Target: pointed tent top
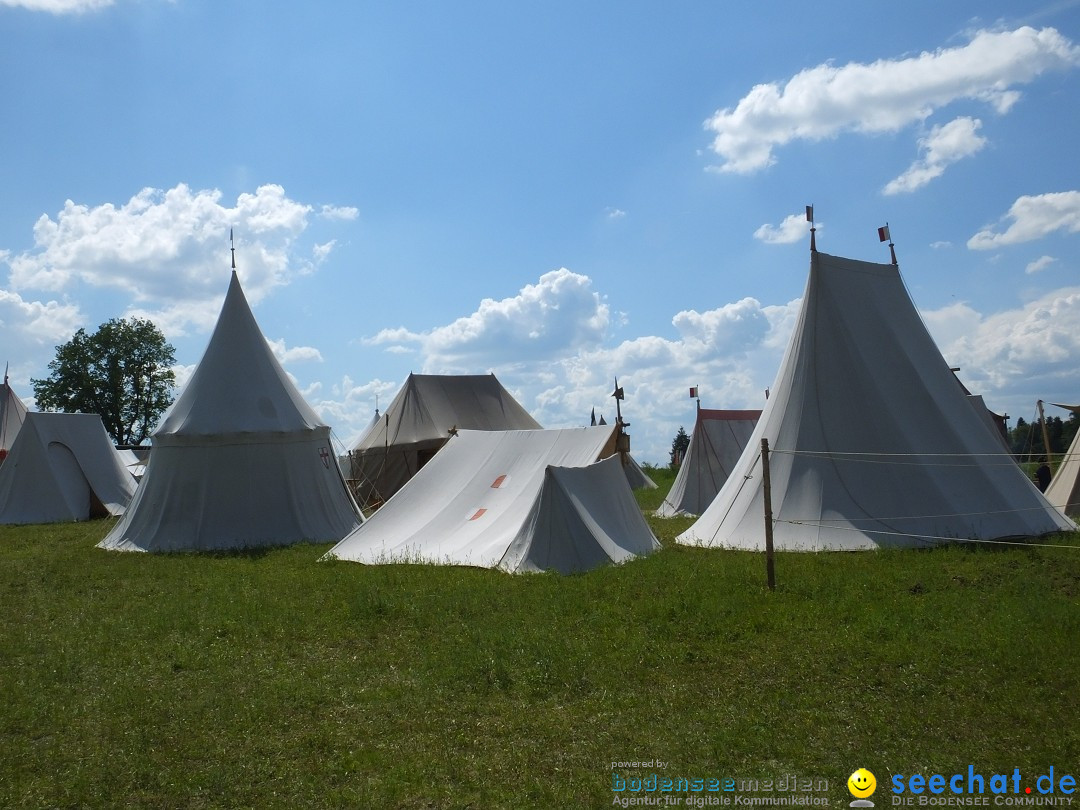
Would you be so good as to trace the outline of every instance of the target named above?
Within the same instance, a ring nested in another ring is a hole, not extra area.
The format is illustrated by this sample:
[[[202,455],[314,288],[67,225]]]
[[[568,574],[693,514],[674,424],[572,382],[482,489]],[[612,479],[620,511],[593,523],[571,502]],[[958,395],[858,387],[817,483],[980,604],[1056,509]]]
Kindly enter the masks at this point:
[[[206,350],[193,375],[154,434],[155,440],[172,435],[213,435],[268,432],[289,433],[326,427],[300,394],[274,356],[251,311],[234,270],[222,309]]]

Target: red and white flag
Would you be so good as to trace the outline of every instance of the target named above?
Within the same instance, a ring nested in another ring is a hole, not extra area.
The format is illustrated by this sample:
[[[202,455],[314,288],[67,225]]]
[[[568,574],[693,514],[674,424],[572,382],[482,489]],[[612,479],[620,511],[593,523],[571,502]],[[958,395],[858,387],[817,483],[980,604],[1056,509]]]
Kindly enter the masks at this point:
[[[878,228],[879,241],[884,242],[890,240],[891,238],[888,225]]]
[[[806,205],[806,220],[812,223],[814,222],[814,218],[813,205]]]
[[[694,387],[690,387],[689,391],[690,398],[698,398],[698,387]]]

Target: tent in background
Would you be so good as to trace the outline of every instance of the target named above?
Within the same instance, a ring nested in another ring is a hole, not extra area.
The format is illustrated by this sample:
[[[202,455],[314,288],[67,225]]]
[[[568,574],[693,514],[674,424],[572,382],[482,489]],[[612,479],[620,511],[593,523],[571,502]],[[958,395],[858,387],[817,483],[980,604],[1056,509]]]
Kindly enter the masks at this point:
[[[99,416],[95,414],[27,413],[6,462],[0,466],[0,524],[44,523],[83,520],[90,518],[121,515],[129,504],[136,489],[135,481],[121,463]]]
[[[1001,442],[973,410],[926,329],[906,291],[897,266],[862,262],[812,251],[809,277],[798,319],[776,381],[748,447],[724,487],[701,517],[677,539],[684,544],[763,550],[764,522],[760,440],[769,442],[775,548],[791,550],[846,550],[893,546],[925,546],[960,539],[1030,537],[1075,528],[1041,495],[1014,462],[1002,463]]]
[[[1064,514],[1072,518],[1080,517],[1080,431],[1074,437],[1066,454],[1045,493],[1047,500]],[[1060,407],[1080,414],[1080,405],[1061,405],[1052,403]]]
[[[326,557],[369,563],[415,562],[501,568],[508,571],[554,570],[569,573],[651,552],[659,547],[636,502],[616,456],[597,462],[614,431],[613,426],[556,430],[460,431],[392,499],[329,552]]]
[[[411,373],[380,419],[369,426],[350,453],[350,482],[358,503],[364,506],[376,506],[386,501],[447,443],[453,429],[491,431],[541,428],[538,422],[507,392],[494,375],[420,375]]]
[[[225,300],[207,349],[191,378],[151,438],[153,449],[136,496],[123,519],[98,547],[116,550],[165,551],[229,549],[339,540],[362,522],[334,459],[329,429],[306,403],[275,358],[251,312],[234,270]]]
[[[702,514],[722,487],[742,453],[761,415],[761,410],[719,410],[698,408],[696,421],[687,451],[670,491],[655,514],[662,517]]]
[[[25,419],[27,412],[26,406],[11,388],[5,371],[2,388],[0,388],[0,462],[2,462],[10,450]]]

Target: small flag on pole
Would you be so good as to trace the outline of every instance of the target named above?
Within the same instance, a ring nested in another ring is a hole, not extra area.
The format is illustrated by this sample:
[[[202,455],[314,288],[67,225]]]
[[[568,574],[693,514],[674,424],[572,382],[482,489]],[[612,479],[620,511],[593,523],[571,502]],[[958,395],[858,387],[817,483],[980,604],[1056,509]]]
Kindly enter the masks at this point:
[[[890,230],[889,232],[889,227],[886,223],[886,225],[878,228],[879,241],[885,242],[891,239]]]
[[[690,394],[689,393],[690,398],[698,398],[698,387],[697,386],[689,388]]]
[[[624,389],[621,387],[617,387],[612,395],[615,399],[620,400],[624,399]]]
[[[806,220],[812,223],[814,222],[814,216],[813,205],[806,205]]]
[[[595,412],[595,408],[593,408],[591,412],[591,426],[596,426],[597,424],[596,416]]]

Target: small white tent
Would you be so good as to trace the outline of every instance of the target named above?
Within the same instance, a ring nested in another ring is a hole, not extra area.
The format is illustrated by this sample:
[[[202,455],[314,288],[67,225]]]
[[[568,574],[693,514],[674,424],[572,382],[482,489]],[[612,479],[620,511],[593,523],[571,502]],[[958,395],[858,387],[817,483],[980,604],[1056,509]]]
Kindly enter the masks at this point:
[[[461,431],[382,508],[329,552],[326,557],[369,563],[418,562],[500,568],[509,571],[555,570],[566,574],[648,553],[659,547],[632,494],[617,455],[597,462],[614,431],[610,426],[557,430]]]
[[[1030,537],[1074,528],[1049,504],[1006,453],[998,437],[978,418],[926,329],[908,295],[897,267],[831,256],[812,250],[809,277],[798,319],[771,395],[746,451],[711,505],[679,539],[679,543],[761,550],[764,546],[764,515],[760,442],[765,437],[770,445],[775,548],[791,550],[846,550],[893,546],[923,546],[959,539]]]
[[[1074,437],[1066,454],[1045,493],[1047,500],[1063,513],[1072,518],[1080,517],[1080,431]],[[1056,405],[1076,413],[1080,413],[1080,405]]]
[[[351,451],[350,480],[359,503],[366,506],[380,504],[388,499],[439,451],[449,438],[453,429],[492,431],[526,429],[537,429],[541,427],[501,384],[494,375],[410,375],[380,419],[371,424]]]
[[[2,388],[0,388],[0,461],[1,463],[11,449],[17,435],[25,419],[27,412],[26,406],[11,388],[5,371]]]
[[[274,356],[252,314],[234,270],[221,312],[205,353],[186,386],[152,437],[152,451],[136,497],[124,518],[98,546],[105,549],[149,551],[216,550],[339,540],[362,521],[333,456],[329,429],[303,399]]]
[[[696,422],[687,451],[670,491],[656,512],[657,516],[701,515],[722,487],[742,453],[761,415],[761,410],[719,410],[698,408]]]
[[[122,514],[130,502],[136,489],[135,481],[121,463],[98,414],[39,413],[27,414],[5,463],[0,466],[0,523],[13,524],[71,521]]]

